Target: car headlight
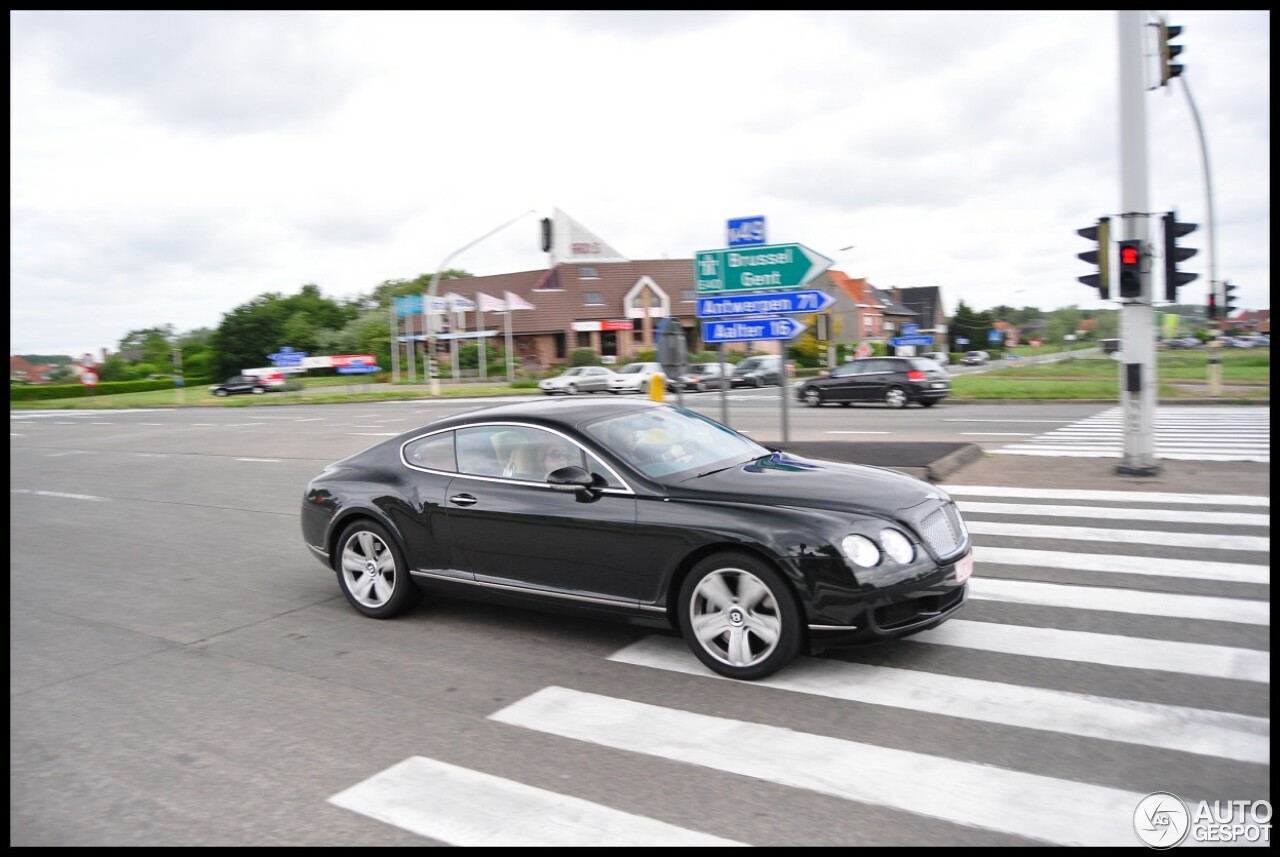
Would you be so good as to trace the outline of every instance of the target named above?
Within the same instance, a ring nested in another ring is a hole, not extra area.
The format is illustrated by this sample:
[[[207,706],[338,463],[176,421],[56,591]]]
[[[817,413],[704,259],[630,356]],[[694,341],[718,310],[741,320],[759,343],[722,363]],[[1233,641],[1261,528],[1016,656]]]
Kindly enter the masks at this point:
[[[877,534],[876,539],[860,534],[852,534],[843,538],[840,545],[845,555],[856,565],[863,568],[871,568],[880,564],[883,556],[900,565],[909,565],[915,558],[915,549],[909,538],[900,531],[892,528],[884,528]]]
[[[904,565],[910,563],[914,558],[914,549],[910,541],[899,530],[887,528],[880,532],[879,537],[881,545],[888,556],[897,562]]]
[[[841,543],[842,549],[848,558],[857,565],[869,569],[879,563],[880,557],[879,548],[868,538],[861,535],[851,535],[844,538]]]

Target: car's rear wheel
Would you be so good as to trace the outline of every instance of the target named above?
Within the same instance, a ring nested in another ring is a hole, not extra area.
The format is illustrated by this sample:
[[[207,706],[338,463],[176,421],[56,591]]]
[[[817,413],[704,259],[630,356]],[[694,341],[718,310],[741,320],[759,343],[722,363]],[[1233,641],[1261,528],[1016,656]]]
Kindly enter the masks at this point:
[[[253,394],[265,394],[267,391],[265,387],[255,386],[252,390]]]
[[[695,656],[712,670],[726,677],[743,680],[757,680],[771,675],[795,659],[801,651],[804,635],[801,612],[794,595],[780,574],[760,560],[743,554],[721,553],[706,558],[693,568],[681,588],[677,611],[681,631]]]
[[[759,388],[763,388],[765,385],[764,379],[758,376],[753,379],[753,383],[754,387]]]
[[[820,389],[814,388],[806,388],[803,395],[805,404],[815,408],[823,405],[823,395]]]
[[[884,399],[889,408],[899,409],[904,408],[909,400],[907,392],[900,387],[891,387],[885,394]]]
[[[390,618],[409,610],[421,601],[422,593],[411,579],[403,553],[384,527],[370,520],[362,520],[353,523],[345,529],[339,541],[334,563],[340,585],[347,600],[360,613],[373,618]]]

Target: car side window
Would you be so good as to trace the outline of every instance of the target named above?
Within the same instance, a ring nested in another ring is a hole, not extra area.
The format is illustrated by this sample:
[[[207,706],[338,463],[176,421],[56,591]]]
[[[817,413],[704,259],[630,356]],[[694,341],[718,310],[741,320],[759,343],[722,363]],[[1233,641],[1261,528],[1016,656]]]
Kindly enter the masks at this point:
[[[853,375],[858,373],[860,367],[854,363],[848,363],[838,366],[830,373],[832,377],[844,377]]]
[[[605,481],[606,487],[623,488],[624,484],[593,455],[572,441],[555,433],[531,426],[510,425],[468,427],[457,430],[457,450],[458,472],[465,475],[493,477],[543,483],[551,471],[570,465],[581,467],[592,473],[598,473]]]
[[[450,431],[432,435],[409,442],[404,448],[403,453],[405,461],[412,465],[429,469],[451,472],[455,471],[455,433]]]

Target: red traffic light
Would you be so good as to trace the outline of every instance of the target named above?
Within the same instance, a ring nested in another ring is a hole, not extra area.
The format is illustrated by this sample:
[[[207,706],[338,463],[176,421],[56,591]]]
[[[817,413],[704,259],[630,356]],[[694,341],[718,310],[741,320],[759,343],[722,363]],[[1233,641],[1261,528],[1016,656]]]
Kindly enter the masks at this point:
[[[1121,246],[1120,251],[1120,261],[1122,266],[1137,266],[1139,263],[1139,249],[1135,246]]]

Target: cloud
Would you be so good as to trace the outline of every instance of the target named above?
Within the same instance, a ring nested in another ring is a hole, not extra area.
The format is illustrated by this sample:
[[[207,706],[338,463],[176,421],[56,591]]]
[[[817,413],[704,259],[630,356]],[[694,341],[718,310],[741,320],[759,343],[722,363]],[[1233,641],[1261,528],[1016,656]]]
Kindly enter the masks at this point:
[[[536,219],[560,207],[630,258],[682,258],[723,245],[728,218],[765,215],[770,241],[804,243],[878,285],[941,286],[947,304],[1107,307],[1075,279],[1086,271],[1075,229],[1122,210],[1121,133],[1117,12],[529,11],[465,12],[11,12],[11,349],[16,353],[75,353],[113,346],[129,330],[166,323],[180,330],[217,325],[224,313],[266,291],[290,293],[311,282],[332,298],[367,293],[383,281],[433,273],[443,260],[481,275],[542,268]],[[1211,268],[1240,286],[1242,306],[1269,307],[1269,12],[1169,12],[1182,31],[1186,78],[1143,95],[1148,209],[1202,225],[1187,242],[1202,249],[1187,267],[1202,275],[1182,292],[1187,303],[1202,301]],[[1210,242],[1209,203],[1196,112],[1208,146],[1215,232]]]

